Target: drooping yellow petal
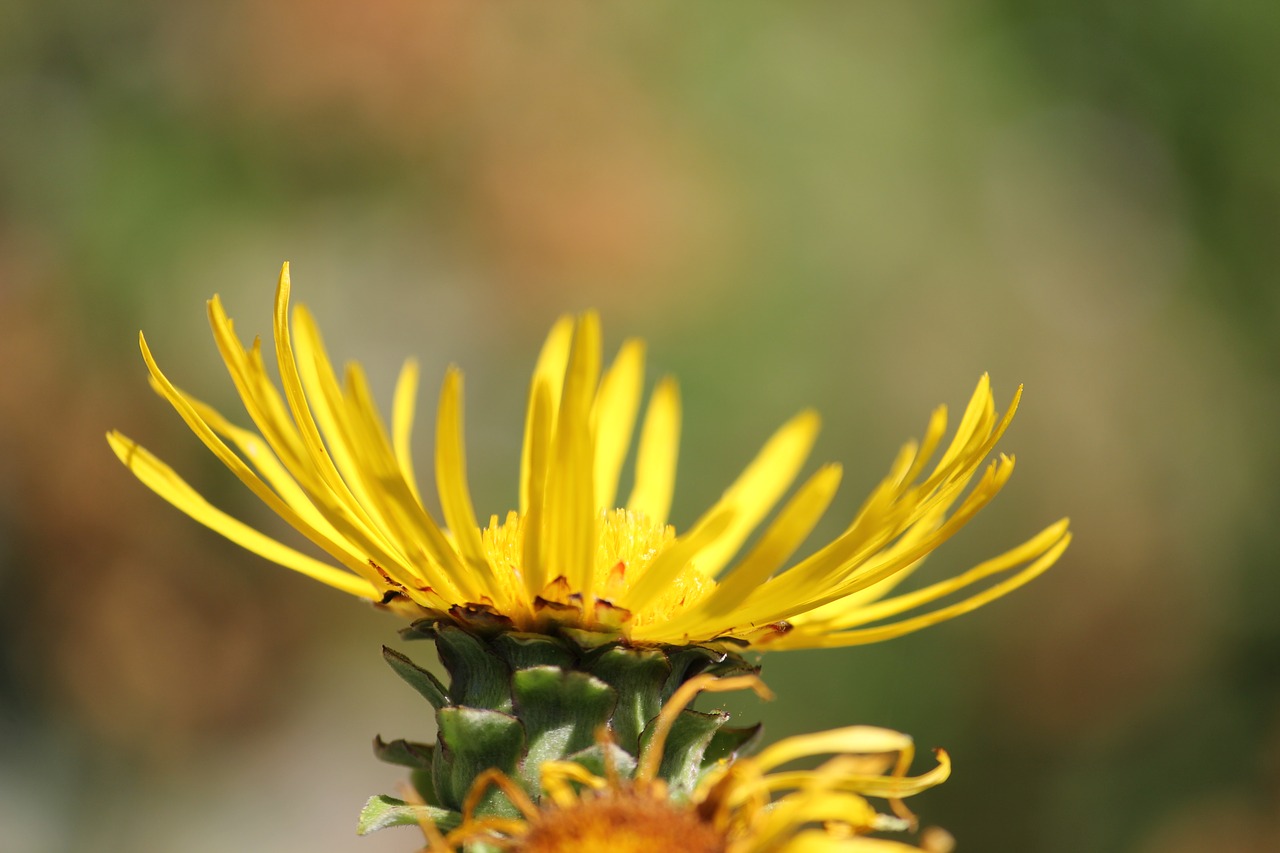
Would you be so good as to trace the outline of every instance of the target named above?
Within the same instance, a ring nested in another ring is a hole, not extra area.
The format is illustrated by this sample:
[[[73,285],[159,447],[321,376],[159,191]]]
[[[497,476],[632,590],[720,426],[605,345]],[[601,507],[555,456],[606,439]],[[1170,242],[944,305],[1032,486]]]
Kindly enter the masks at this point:
[[[376,599],[380,594],[370,582],[361,577],[338,569],[281,544],[212,506],[169,467],[139,445],[116,431],[107,433],[108,442],[119,459],[146,485],[161,497],[193,519],[255,554],[347,593],[363,598]]]
[[[310,524],[255,475],[243,461],[225,445],[159,369],[147,345],[144,337],[140,335],[140,344],[145,361],[161,392],[201,441],[260,499],[289,523],[353,571],[367,578],[377,575],[367,564],[361,552],[375,554],[390,563],[390,558],[380,553],[376,545],[364,538],[357,527],[349,522],[336,507],[324,506],[318,507],[342,538],[334,540],[328,538]]]
[[[878,754],[901,753],[913,749],[913,740],[909,735],[882,727],[855,725],[812,734],[793,736],[766,747],[753,759],[753,763],[765,772],[799,759],[826,754]]]
[[[835,836],[828,832],[815,829],[808,829],[800,832],[786,842],[785,846],[777,849],[777,853],[922,853],[922,848],[890,839],[855,835]],[[758,853],[765,853],[762,848]]]

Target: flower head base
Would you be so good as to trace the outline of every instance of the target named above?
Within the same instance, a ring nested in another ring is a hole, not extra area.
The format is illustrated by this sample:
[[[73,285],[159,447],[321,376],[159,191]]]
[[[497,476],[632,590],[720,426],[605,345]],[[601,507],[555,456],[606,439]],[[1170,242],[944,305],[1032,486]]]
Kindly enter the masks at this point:
[[[818,469],[774,512],[801,472],[818,429],[818,415],[804,411],[779,429],[721,498],[685,531],[668,525],[676,468],[681,405],[674,380],[662,379],[651,394],[639,431],[633,488],[625,503],[615,498],[639,415],[643,383],[643,344],[628,340],[607,370],[602,365],[599,322],[594,313],[556,323],[536,364],[526,419],[518,510],[479,524],[467,486],[463,437],[461,372],[448,370],[441,390],[436,425],[435,476],[443,520],[433,517],[421,499],[410,446],[418,368],[409,361],[397,384],[389,431],[373,403],[363,371],[353,363],[340,383],[309,313],[300,305],[290,312],[288,265],[280,275],[274,319],[274,347],[284,395],[268,377],[260,343],[244,348],[216,296],[208,307],[215,340],[257,432],[238,426],[171,384],[141,341],[152,382],[211,451],[257,496],[332,558],[342,569],[274,541],[212,506],[165,464],[118,432],[107,436],[116,453],[144,483],[197,520],[270,560],[416,620],[453,622],[472,630],[594,632],[640,644],[794,648],[850,645],[888,639],[965,613],[1031,580],[1055,562],[1070,540],[1065,518],[1008,552],[954,577],[906,594],[888,595],[935,549],[996,495],[1013,472],[1013,459],[1003,455],[982,467],[1016,410],[1018,398],[998,417],[987,378],[983,377],[945,450],[946,409],[935,410],[921,443],[908,443],[843,533],[811,555],[787,566],[834,498],[842,471],[833,464]],[[1001,579],[945,606],[928,606],[997,576]],[[749,549],[743,544],[774,513]]]
[[[699,676],[687,682],[661,711],[657,735],[630,779],[609,763],[599,775],[574,762],[551,761],[541,765],[541,803],[535,803],[520,785],[499,771],[488,771],[477,778],[460,816],[449,816],[447,833],[433,819],[439,812],[421,804],[393,806],[398,824],[415,815],[428,840],[427,853],[449,853],[475,845],[526,853],[569,853],[609,849],[618,853],[677,850],[693,853],[823,853],[839,851],[900,851],[924,849],[868,834],[914,830],[916,821],[900,800],[945,781],[950,773],[950,758],[939,749],[937,767],[917,777],[904,776],[914,754],[910,737],[891,730],[857,726],[785,739],[763,750],[757,757],[725,761],[707,771],[690,797],[675,796],[655,774],[674,721],[699,692],[750,688],[768,696],[758,678]],[[478,816],[477,809],[496,787],[517,810],[517,816]],[[792,761],[823,755],[835,756],[814,770],[779,770]],[[896,814],[879,813],[866,798],[888,799]],[[368,807],[388,826],[386,805],[375,798]],[[599,734],[602,753],[610,756],[608,733]],[[935,852],[950,849],[944,844],[926,848]],[[935,831],[932,838],[950,837]]]

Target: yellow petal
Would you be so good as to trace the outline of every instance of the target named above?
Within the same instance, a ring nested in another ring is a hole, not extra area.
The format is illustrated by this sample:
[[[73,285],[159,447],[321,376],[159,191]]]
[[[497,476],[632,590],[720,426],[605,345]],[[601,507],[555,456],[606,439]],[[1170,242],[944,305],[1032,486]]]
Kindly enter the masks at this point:
[[[712,593],[684,614],[668,622],[652,626],[656,633],[646,637],[652,640],[659,636],[678,636],[683,632],[697,634],[708,624],[722,624],[730,619],[735,609],[790,557],[803,542],[820,519],[836,493],[841,477],[841,468],[837,465],[827,465],[814,474],[794,495],[743,560],[724,576]]]
[[[532,382],[526,420],[525,440],[522,452],[520,487],[520,511],[523,515],[529,507],[529,492],[532,487],[531,457],[535,449],[531,447],[533,410],[537,390],[540,385],[546,387],[551,418],[549,425],[553,429],[556,414],[559,408],[575,323],[572,317],[564,316],[555,323],[544,344],[536,364]]]
[[[912,618],[880,627],[853,630],[814,636],[802,630],[794,631],[779,641],[778,648],[828,648],[884,641],[940,623],[972,611],[1007,594],[1031,581],[1053,565],[1069,545],[1071,537],[1068,533],[1029,566],[1013,576],[955,604]]]
[[[642,428],[637,454],[635,483],[627,504],[627,510],[644,515],[657,525],[666,524],[673,497],[679,446],[681,419],[681,407],[678,387],[674,379],[667,377],[660,381],[652,392]]]
[[[486,556],[467,484],[462,409],[463,384],[462,375],[457,369],[449,369],[441,391],[437,417],[436,468],[437,486],[446,522],[467,565],[482,578],[490,582],[485,585],[491,598],[497,599],[501,593],[492,582],[493,572]]]
[[[595,502],[598,508],[614,509],[618,479],[630,444],[640,401],[644,372],[644,343],[637,340],[630,340],[623,345],[610,368],[604,375],[592,412],[596,449],[594,477]]]
[[[412,434],[419,374],[418,362],[411,358],[405,361],[396,383],[393,400],[392,417],[393,438],[395,455],[407,484],[417,501],[421,504],[421,498],[417,485],[412,458]]]
[[[522,526],[522,567],[525,577],[526,590],[530,601],[540,594],[549,581],[545,555],[545,490],[550,452],[552,423],[551,392],[546,380],[537,381],[533,390],[526,434],[527,462],[528,467],[526,505]]]
[[[120,460],[147,486],[168,502],[195,520],[251,552],[347,593],[367,599],[378,599],[379,593],[370,582],[356,575],[338,569],[287,547],[228,515],[210,504],[169,467],[136,443],[113,430],[107,436],[110,445]]]
[[[579,319],[574,337],[565,384],[552,442],[552,461],[547,478],[545,530],[547,534],[546,555],[549,571],[554,576],[564,576],[573,589],[589,601],[593,591],[596,517],[597,507],[594,498],[594,449],[590,426],[590,412],[600,370],[600,333],[598,316],[588,312]]]
[[[820,426],[820,419],[816,412],[805,411],[790,420],[773,435],[739,477],[725,492],[722,497],[707,513],[708,517],[725,509],[733,510],[733,522],[720,538],[699,555],[698,567],[709,575],[716,575],[738,550],[749,534],[788,489],[807,458]]]

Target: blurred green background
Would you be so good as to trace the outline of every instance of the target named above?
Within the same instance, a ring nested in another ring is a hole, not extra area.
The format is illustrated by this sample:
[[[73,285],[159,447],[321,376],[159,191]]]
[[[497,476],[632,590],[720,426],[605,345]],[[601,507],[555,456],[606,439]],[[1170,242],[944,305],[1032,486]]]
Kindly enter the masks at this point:
[[[419,447],[430,441],[433,384],[450,361],[468,370],[470,468],[480,513],[513,505],[526,380],[543,333],[560,312],[599,306],[610,348],[630,334],[649,339],[652,370],[680,376],[687,414],[675,521],[686,524],[727,484],[776,424],[809,404],[826,416],[816,458],[843,461],[847,476],[827,533],[841,525],[937,402],[962,405],[980,373],[990,370],[1001,404],[1025,382],[1024,407],[1002,446],[1021,460],[1006,494],[929,562],[926,580],[954,573],[1070,514],[1078,537],[1060,564],[1030,587],[960,621],[880,646],[769,657],[764,672],[780,699],[739,708],[765,717],[772,737],[855,721],[890,726],[953,752],[954,779],[913,802],[928,822],[950,828],[964,851],[1268,851],[1280,849],[1280,574],[1276,570],[1280,168],[1280,6],[1262,2],[756,2],[682,3],[273,0],[188,3],[17,2],[0,7],[0,849],[16,851],[408,851],[421,841],[407,830],[354,838],[355,813],[369,794],[392,791],[400,773],[370,756],[372,735],[431,738],[425,707],[378,659],[398,622],[229,546],[147,493],[113,460],[102,434],[115,426],[155,450],[224,507],[275,532],[280,530],[149,391],[134,339],[142,327],[168,373],[199,396],[239,412],[204,322],[204,299],[221,292],[243,336],[268,332],[278,264],[291,259],[297,296],[316,311],[335,357],[364,360],[385,402],[400,359],[415,353],[425,366]]]

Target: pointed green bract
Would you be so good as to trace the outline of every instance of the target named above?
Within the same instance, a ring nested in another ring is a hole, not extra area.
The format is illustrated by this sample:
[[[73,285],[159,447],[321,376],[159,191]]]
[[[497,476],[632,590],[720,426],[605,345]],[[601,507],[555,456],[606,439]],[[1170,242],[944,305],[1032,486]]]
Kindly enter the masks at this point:
[[[383,650],[384,658],[394,671],[399,675],[433,705],[437,710],[450,703],[450,698],[443,684],[431,673],[419,667],[402,654],[384,645]]]
[[[677,716],[666,741],[657,775],[667,781],[674,799],[680,800],[689,797],[696,783],[707,749],[716,733],[729,719],[729,714],[724,712],[704,713],[686,709]],[[640,756],[644,756],[652,744],[653,730],[651,725],[641,737]]]
[[[513,676],[513,695],[519,718],[524,727],[527,742],[521,777],[528,789],[537,790],[540,786],[540,767],[544,762],[562,760],[572,753],[586,749],[594,743],[597,730],[608,723],[617,701],[617,694],[605,683],[586,673],[546,666],[516,671]]]
[[[462,823],[460,814],[435,806],[412,804],[390,797],[379,795],[370,798],[361,812],[357,829],[358,834],[363,835],[392,826],[416,826],[424,819],[431,821],[444,833]]]

